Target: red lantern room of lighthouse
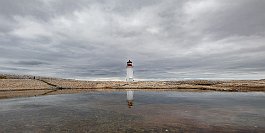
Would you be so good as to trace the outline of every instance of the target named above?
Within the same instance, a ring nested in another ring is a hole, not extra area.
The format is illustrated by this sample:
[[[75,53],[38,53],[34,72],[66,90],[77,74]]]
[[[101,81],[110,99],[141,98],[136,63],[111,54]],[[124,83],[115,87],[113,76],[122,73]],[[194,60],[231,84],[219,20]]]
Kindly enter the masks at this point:
[[[130,59],[127,63],[126,71],[127,71],[126,81],[129,82],[134,81],[133,78],[133,65],[131,60]]]
[[[127,63],[127,67],[130,66],[132,67],[132,61],[130,59]]]

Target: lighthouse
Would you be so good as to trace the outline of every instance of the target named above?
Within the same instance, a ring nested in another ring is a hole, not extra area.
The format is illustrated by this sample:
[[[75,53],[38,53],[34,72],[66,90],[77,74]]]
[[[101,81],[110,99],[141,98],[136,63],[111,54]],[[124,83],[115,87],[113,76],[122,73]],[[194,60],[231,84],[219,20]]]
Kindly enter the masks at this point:
[[[130,59],[127,63],[126,69],[127,73],[126,80],[127,82],[131,82],[134,81],[133,78],[133,67],[132,62]]]

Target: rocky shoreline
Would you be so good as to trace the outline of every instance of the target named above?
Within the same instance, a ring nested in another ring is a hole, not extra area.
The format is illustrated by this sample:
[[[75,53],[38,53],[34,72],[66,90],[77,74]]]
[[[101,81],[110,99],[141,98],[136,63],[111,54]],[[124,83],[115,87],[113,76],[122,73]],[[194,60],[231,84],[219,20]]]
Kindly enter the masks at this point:
[[[47,95],[75,93],[91,91],[122,90],[130,89],[137,90],[163,90],[186,91],[220,91],[237,92],[241,92],[258,91],[265,92],[265,80],[235,80],[223,81],[201,80],[173,81],[141,81],[135,82],[113,81],[84,81],[64,79],[31,76],[7,75],[0,75],[0,99],[18,97],[25,97]]]

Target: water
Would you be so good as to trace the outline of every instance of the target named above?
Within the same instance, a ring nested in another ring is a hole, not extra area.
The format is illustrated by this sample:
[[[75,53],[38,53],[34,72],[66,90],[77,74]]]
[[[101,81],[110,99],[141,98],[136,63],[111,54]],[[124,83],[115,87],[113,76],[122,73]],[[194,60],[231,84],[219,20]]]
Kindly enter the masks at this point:
[[[91,92],[79,94],[74,94],[56,95],[37,97],[23,98],[0,100],[0,132],[265,132],[265,93],[261,92],[236,93],[228,92],[187,92],[165,91],[127,91],[116,92]]]

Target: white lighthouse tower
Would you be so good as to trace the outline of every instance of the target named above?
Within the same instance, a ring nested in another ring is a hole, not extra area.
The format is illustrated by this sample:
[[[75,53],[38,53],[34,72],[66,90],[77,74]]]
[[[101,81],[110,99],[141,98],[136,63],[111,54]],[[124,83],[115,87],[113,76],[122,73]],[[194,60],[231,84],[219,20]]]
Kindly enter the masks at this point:
[[[127,72],[126,81],[129,82],[134,81],[133,78],[133,66],[131,61],[129,60],[127,63],[127,67],[126,68]]]

